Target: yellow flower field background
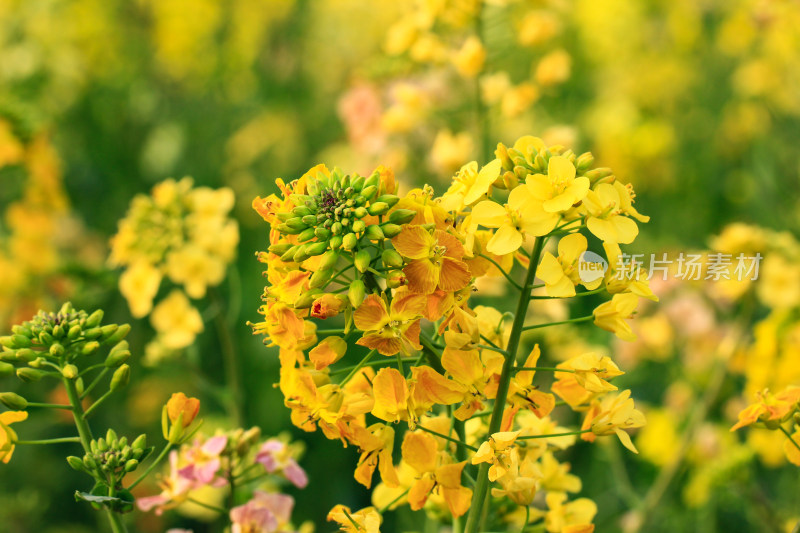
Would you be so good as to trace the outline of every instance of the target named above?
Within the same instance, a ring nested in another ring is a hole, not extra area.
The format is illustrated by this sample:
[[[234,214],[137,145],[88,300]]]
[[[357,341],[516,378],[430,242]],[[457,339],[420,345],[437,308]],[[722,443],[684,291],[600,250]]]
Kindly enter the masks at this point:
[[[0,510],[0,529],[11,533],[152,532],[548,532],[800,532],[800,156],[800,3],[793,0],[404,0],[396,3],[359,0],[0,0]]]

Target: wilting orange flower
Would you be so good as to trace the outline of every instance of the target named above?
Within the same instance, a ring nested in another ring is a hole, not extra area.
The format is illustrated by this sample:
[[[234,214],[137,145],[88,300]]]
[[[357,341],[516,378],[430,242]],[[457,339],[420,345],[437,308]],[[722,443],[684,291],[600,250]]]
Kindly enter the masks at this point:
[[[326,293],[314,300],[311,307],[311,316],[314,318],[324,319],[337,316],[343,307],[344,305],[343,299],[336,296],[336,295]]]
[[[167,403],[167,413],[170,421],[174,424],[180,419],[183,427],[186,428],[193,422],[199,412],[200,402],[197,398],[187,397],[183,392],[173,394]]]
[[[730,430],[734,431],[744,426],[753,424],[758,421],[766,422],[771,421],[776,421],[781,422],[786,417],[796,410],[800,401],[800,387],[789,387],[777,394],[772,394],[767,390],[757,393],[758,401],[741,411],[738,416],[739,420]]]
[[[354,313],[354,321],[357,328],[365,333],[356,343],[375,350],[384,355],[393,355],[399,352],[408,352],[422,348],[419,342],[420,327],[419,320],[425,310],[426,300],[424,295],[411,293],[406,290],[402,289],[396,292],[389,309],[383,299],[373,294],[366,298]]]
[[[463,288],[470,282],[471,274],[466,264],[462,260],[465,252],[463,247],[456,237],[442,230],[434,230],[432,234],[421,226],[407,226],[392,242],[396,250],[403,256],[412,260],[404,269],[411,291],[432,294],[438,287],[447,292],[453,292]]]

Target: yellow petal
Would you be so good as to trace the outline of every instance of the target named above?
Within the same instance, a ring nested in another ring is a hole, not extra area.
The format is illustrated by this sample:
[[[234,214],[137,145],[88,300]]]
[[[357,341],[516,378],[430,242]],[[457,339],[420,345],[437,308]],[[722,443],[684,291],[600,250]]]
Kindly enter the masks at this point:
[[[404,438],[401,449],[403,460],[420,473],[432,472],[436,468],[437,450],[437,443],[435,438],[427,433],[415,432],[407,432]]]

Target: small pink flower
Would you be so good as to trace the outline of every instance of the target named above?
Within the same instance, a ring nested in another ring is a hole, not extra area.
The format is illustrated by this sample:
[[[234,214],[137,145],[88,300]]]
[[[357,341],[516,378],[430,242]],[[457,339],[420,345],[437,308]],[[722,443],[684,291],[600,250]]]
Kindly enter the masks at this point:
[[[195,441],[192,448],[186,451],[185,458],[189,464],[180,470],[180,475],[193,480],[202,485],[222,486],[227,482],[222,478],[218,478],[217,474],[221,466],[221,460],[220,456],[227,446],[228,438],[225,436],[216,436],[209,439],[204,443],[200,445],[199,441]]]
[[[270,439],[263,443],[256,456],[255,460],[263,465],[268,473],[281,472],[285,478],[299,488],[304,488],[308,483],[308,479],[305,472],[291,456],[288,446],[283,442],[277,439]]]
[[[293,498],[286,495],[256,491],[253,498],[244,505],[233,508],[230,513],[230,517],[232,524],[232,533],[275,533],[288,531],[284,527],[289,523],[294,502]]]
[[[163,511],[175,507],[184,501],[190,491],[197,487],[194,480],[185,477],[181,475],[181,469],[178,468],[178,451],[172,451],[169,456],[170,467],[170,471],[168,476],[161,479],[159,485],[162,489],[161,493],[157,495],[137,499],[137,505],[141,510],[146,512],[155,509],[156,515],[161,515]]]

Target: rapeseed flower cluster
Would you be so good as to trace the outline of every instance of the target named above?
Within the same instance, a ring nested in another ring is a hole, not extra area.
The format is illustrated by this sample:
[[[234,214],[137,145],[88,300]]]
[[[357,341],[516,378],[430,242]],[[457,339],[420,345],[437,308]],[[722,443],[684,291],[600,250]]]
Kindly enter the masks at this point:
[[[127,301],[133,316],[139,318],[149,315],[157,336],[147,347],[147,361],[152,363],[192,344],[195,338],[204,328],[202,317],[190,299],[205,298],[208,288],[218,285],[224,280],[227,267],[234,259],[239,238],[238,223],[228,216],[234,204],[234,193],[228,188],[193,187],[192,178],[177,180],[169,179],[155,186],[150,195],[138,195],[133,200],[126,217],[120,220],[117,234],[111,239],[110,265],[125,267],[118,283],[120,290]],[[174,286],[166,296],[155,302],[165,277]]]
[[[613,297],[589,315],[564,322],[590,321],[624,339],[635,339],[628,323],[641,297],[657,300],[644,280],[622,280],[611,284],[603,276],[584,283],[578,273],[582,254],[589,244],[581,229],[602,241],[609,256],[636,238],[639,223],[649,220],[635,210],[633,188],[618,181],[610,169],[594,167],[594,158],[529,136],[520,139],[511,147],[498,145],[496,159],[481,167],[473,162],[460,169],[442,197],[428,185],[401,194],[391,171],[381,166],[367,178],[318,165],[293,182],[276,181],[281,193],[254,200],[253,206],[270,226],[268,251],[258,254],[268,280],[260,310],[265,320],[252,326],[268,345],[278,346],[281,366],[279,385],[294,424],[305,431],[317,430],[360,451],[353,477],[368,489],[377,470],[380,480],[373,493],[373,507],[357,510],[337,505],[328,516],[346,531],[377,531],[384,511],[403,505],[458,521],[465,515],[467,531],[477,531],[487,496],[493,509],[506,508],[508,500],[526,512],[508,514],[507,520],[543,521],[548,531],[591,531],[596,505],[584,498],[567,502],[567,494],[580,491],[581,483],[555,455],[580,439],[591,442],[599,436],[616,435],[627,448],[636,451],[627,431],[646,424],[627,390],[621,392],[609,381],[623,373],[611,358],[589,352],[576,354],[555,368],[537,366],[541,353],[538,344],[524,357],[520,341],[524,331],[557,324],[525,325],[525,314],[534,288],[545,288],[538,298],[561,298],[609,292]],[[479,279],[502,276],[521,293],[516,316],[471,303]],[[556,403],[584,418],[579,430],[558,427]],[[556,380],[548,392],[535,378],[541,372],[552,372]],[[524,283],[518,283],[510,272],[517,264],[527,271]],[[546,243],[558,240],[558,250],[543,252]],[[535,496],[546,492],[546,507]],[[546,283],[533,285],[538,275]]]

